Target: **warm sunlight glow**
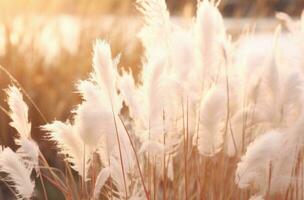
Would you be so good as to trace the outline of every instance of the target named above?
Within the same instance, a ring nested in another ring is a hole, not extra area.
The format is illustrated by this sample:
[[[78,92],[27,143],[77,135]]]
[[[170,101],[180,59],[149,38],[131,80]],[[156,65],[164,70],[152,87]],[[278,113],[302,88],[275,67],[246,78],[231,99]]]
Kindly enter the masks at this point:
[[[223,0],[219,1],[207,0],[135,0],[91,0],[53,0],[49,1],[31,0],[0,0],[0,138],[0,199],[79,200],[120,199],[124,200],[191,199],[275,200],[304,199],[304,134],[304,14],[302,1],[295,0],[275,1]]]

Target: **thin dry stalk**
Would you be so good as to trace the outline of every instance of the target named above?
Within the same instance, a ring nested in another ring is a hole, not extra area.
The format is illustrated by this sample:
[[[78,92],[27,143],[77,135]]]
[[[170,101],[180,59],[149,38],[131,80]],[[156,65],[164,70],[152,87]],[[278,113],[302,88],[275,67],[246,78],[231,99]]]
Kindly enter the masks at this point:
[[[272,172],[272,164],[270,161],[269,166],[269,173],[268,182],[268,186],[267,191],[265,197],[266,195],[266,199],[269,199],[271,186]]]
[[[41,183],[43,191],[44,197],[45,200],[48,200],[48,198],[45,186],[43,178],[40,174],[39,176]]]
[[[156,190],[157,186],[156,183],[157,185],[156,170],[156,159],[154,155],[153,162],[154,160],[154,165],[152,169],[153,173],[153,199],[155,200],[156,198],[157,192],[156,194],[157,188]]]
[[[120,140],[117,126],[116,119],[114,113],[113,108],[112,106],[112,111],[114,123],[115,127],[116,137],[118,145],[119,153],[121,168],[123,176],[124,185],[125,191],[125,195],[126,199],[128,199],[128,195],[127,190],[126,180],[124,166],[122,158],[122,154]]]
[[[166,200],[167,180],[167,176],[166,161],[166,153],[164,150],[163,155],[163,199]],[[165,113],[163,108],[163,142],[164,148],[165,150],[166,140],[166,135],[164,127],[165,121]]]
[[[6,69],[1,65],[0,66],[0,70],[2,70],[14,83],[15,84],[20,88],[23,93],[34,107],[41,117],[46,124],[48,120],[46,118],[37,105],[26,91],[17,80],[18,79],[15,79],[13,75]]]
[[[118,116],[123,125],[124,128],[126,132],[130,142],[133,152],[134,152],[137,166],[140,176],[142,185],[144,189],[145,193],[147,199],[149,200],[149,194],[146,187],[143,176],[140,166],[139,159],[137,154],[137,150],[136,152],[135,147],[132,140],[128,130],[127,129],[120,115]]]
[[[185,198],[187,200],[188,198],[188,186],[187,181],[188,183],[187,170],[187,149],[186,149],[187,147],[186,142],[187,144],[186,137],[186,132],[185,115],[183,101],[182,99],[182,107],[183,123],[183,136],[184,150],[183,148],[184,152],[183,151],[184,159],[184,182]]]

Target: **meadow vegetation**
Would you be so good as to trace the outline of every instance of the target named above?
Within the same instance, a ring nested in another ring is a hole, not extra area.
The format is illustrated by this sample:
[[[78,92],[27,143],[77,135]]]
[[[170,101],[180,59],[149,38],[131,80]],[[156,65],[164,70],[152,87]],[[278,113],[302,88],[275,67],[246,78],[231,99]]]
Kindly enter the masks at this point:
[[[3,34],[9,36],[5,45],[5,54],[10,54],[0,67],[3,83],[8,85],[3,95],[1,123],[10,125],[11,129],[2,128],[1,144],[5,144],[0,150],[0,186],[9,194],[4,198],[31,199],[57,199],[60,195],[66,199],[187,199],[248,199],[252,200],[273,199],[304,199],[304,137],[303,133],[304,121],[303,103],[304,75],[304,13],[299,20],[293,20],[285,13],[278,13],[276,17],[285,23],[283,28],[280,24],[266,38],[247,28],[235,38],[228,33],[216,2],[207,0],[199,1],[195,16],[186,27],[173,22],[164,0],[137,0],[136,7],[142,15],[142,25],[129,23],[126,28],[137,32],[132,34],[120,31],[108,38],[94,40],[92,54],[90,45],[81,39],[84,34],[92,39],[102,33],[101,28],[89,23],[79,23],[87,25],[85,29],[66,16],[63,21],[50,20],[47,26],[41,25],[39,18],[28,35],[9,34],[15,28],[25,24],[17,20],[15,26],[6,25]],[[14,67],[16,58],[32,67],[21,70]],[[68,31],[68,37],[62,40],[53,36]],[[87,64],[89,59],[93,63],[90,69],[80,67]],[[83,62],[74,62],[73,56],[79,56]],[[111,40],[120,41],[118,46],[112,45]],[[58,63],[70,66],[57,69]],[[39,78],[43,74],[48,74],[48,80]],[[39,97],[35,96],[35,89],[41,92]],[[89,34],[78,30],[90,30]],[[140,39],[141,44],[137,43],[136,36]],[[80,55],[78,49],[85,49]],[[39,30],[39,37],[34,37]],[[53,150],[47,150],[51,145]]]

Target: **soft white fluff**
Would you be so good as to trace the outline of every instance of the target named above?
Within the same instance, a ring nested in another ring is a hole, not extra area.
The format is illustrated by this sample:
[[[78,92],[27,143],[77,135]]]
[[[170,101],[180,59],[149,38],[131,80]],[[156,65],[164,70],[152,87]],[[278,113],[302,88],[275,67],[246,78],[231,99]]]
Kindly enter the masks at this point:
[[[114,183],[117,188],[118,192],[118,195],[121,197],[119,198],[123,198],[125,195],[124,180],[122,171],[121,166],[119,159],[120,158],[111,157],[111,166],[110,164],[111,172],[111,177]],[[127,188],[129,195],[130,193],[128,187],[131,182],[129,181],[131,180],[129,176],[125,176],[126,180]]]
[[[211,88],[206,95],[202,101],[200,111],[200,118],[198,134],[198,149],[201,154],[205,156],[212,156],[221,150],[223,142],[223,137],[225,126],[225,122],[227,110],[227,99],[225,90],[219,86],[214,86],[216,87]]]
[[[28,119],[28,108],[27,104],[23,101],[23,97],[21,91],[15,86],[13,85],[8,87],[6,91],[8,96],[8,103],[10,110],[10,116],[13,121],[9,124],[16,129],[19,134],[20,138],[15,139],[16,144],[20,146],[17,152],[29,168],[35,168],[38,173],[38,165],[39,147],[35,141],[31,139],[31,124]]]
[[[139,99],[138,96],[138,91],[136,87],[135,82],[133,78],[131,73],[125,72],[124,72],[122,76],[119,79],[119,81],[118,86],[121,93],[121,95],[123,99],[127,105],[129,109],[131,117],[135,119],[140,117],[140,112],[141,112]]]
[[[195,27],[195,34],[197,46],[199,53],[199,61],[202,65],[199,65],[200,70],[203,74],[204,78],[208,78],[215,75],[218,69],[219,65],[222,61],[223,57],[222,52],[223,45],[222,43],[225,38],[225,28],[223,23],[223,19],[220,13],[213,3],[208,0],[202,0],[204,1],[199,3],[196,15]]]
[[[275,165],[274,160],[278,158],[280,150],[284,144],[284,134],[276,131],[271,131],[259,137],[253,142],[248,146],[246,153],[238,164],[237,167],[235,180],[240,188],[245,188],[251,185],[260,190],[264,193],[266,192],[269,178],[269,172],[271,165]]]
[[[95,185],[93,197],[93,199],[99,199],[99,196],[102,188],[106,182],[109,177],[111,173],[111,171],[110,167],[106,167],[102,169],[101,170],[98,175],[96,180]]]
[[[93,51],[93,71],[92,76],[93,78],[98,84],[101,88],[101,90],[107,94],[109,99],[108,100],[112,101],[113,96],[115,92],[115,83],[116,79],[117,71],[116,67],[117,63],[113,62],[112,57],[111,50],[109,45],[106,41],[102,40],[96,40]]]
[[[138,126],[137,127],[138,130],[145,131],[147,137],[149,131],[152,138],[156,134],[161,134],[164,127],[163,116],[163,110],[167,109],[166,105],[166,98],[165,98],[168,93],[163,92],[167,89],[163,85],[163,77],[165,68],[167,63],[165,58],[162,54],[157,56],[152,58],[152,57],[148,59],[148,63],[145,64],[143,70],[143,85],[139,89],[139,95],[140,100],[139,101],[140,105],[144,106],[144,109],[141,109],[141,113],[140,117],[135,119]]]
[[[6,148],[1,152],[0,157],[0,172],[8,173],[7,174],[7,175],[4,179],[7,183],[11,185],[15,190],[17,199],[29,199],[32,197],[34,190],[35,186],[34,182],[30,179],[32,168],[28,168],[23,162],[21,158],[14,152],[9,148]]]
[[[72,164],[71,167],[75,170],[82,176],[84,175],[84,166],[86,167],[86,171],[88,170],[89,164],[89,155],[87,152],[89,152],[88,148],[85,155],[84,152],[84,144],[79,134],[78,134],[70,123],[65,123],[58,121],[54,121],[53,123],[42,126],[42,129],[48,132],[49,134],[50,139],[56,142],[58,147],[60,151],[63,155],[67,155],[66,160]],[[86,159],[84,164],[84,155]]]
[[[17,153],[22,159],[29,168],[35,168],[37,173],[39,170],[38,165],[39,151],[39,147],[35,141],[24,138],[21,138],[19,141],[18,139],[20,147],[17,149]]]
[[[115,134],[113,115],[112,113],[111,106],[100,89],[93,83],[89,81],[80,81],[78,85],[78,89],[83,98],[83,102],[75,109],[74,124],[78,134],[80,135],[85,144],[93,148],[99,143],[102,134]]]
[[[141,147],[139,151],[139,153],[149,153],[150,156],[154,157],[159,156],[163,156],[163,155],[165,151],[165,149],[163,144],[155,141],[149,140],[145,142],[144,142]]]
[[[294,69],[287,70],[282,67],[280,63],[281,61],[274,61],[274,60],[266,65],[265,70],[264,76],[261,82],[261,88],[260,95],[258,99],[257,107],[260,111],[261,120],[263,120],[273,124],[276,126],[288,125],[292,125],[299,115],[298,110],[300,110],[302,102],[301,102],[303,87],[303,76],[300,75],[299,69]]]
[[[171,25],[169,13],[166,4],[165,0],[137,0],[138,5],[138,9],[143,15],[144,21],[144,25],[140,31],[139,36],[145,48],[145,52],[147,57],[148,57],[156,53],[160,50],[168,47],[168,39],[171,32]]]
[[[170,58],[170,65],[167,67],[169,68],[166,77],[167,81],[173,83],[172,93],[176,93],[176,96],[172,96],[171,99],[182,98],[186,101],[187,97],[190,102],[197,101],[201,96],[201,85],[197,82],[201,82],[200,75],[195,72],[197,72],[195,68],[196,67],[195,46],[193,36],[190,32],[184,31],[175,31],[171,34],[170,41],[171,47],[169,56]]]
[[[28,120],[28,108],[27,104],[23,101],[23,99],[22,95],[20,91],[16,86],[12,85],[11,84],[6,91],[8,97],[7,101],[10,109],[10,116],[12,120],[10,124],[11,126],[15,128],[20,135],[22,137],[26,137],[27,139],[30,135],[31,129],[31,124]]]

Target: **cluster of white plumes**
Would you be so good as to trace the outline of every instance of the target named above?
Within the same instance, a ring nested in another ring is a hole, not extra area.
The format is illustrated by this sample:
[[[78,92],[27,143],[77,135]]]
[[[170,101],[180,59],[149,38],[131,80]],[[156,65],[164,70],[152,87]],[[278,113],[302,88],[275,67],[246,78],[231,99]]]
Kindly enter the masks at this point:
[[[141,79],[137,84],[130,73],[118,71],[119,57],[113,58],[109,44],[102,40],[97,40],[94,45],[93,68],[89,79],[77,82],[77,90],[82,97],[82,103],[73,111],[74,117],[70,121],[64,122],[56,121],[41,127],[49,133],[50,139],[56,141],[60,152],[66,155],[66,159],[85,181],[90,181],[89,170],[94,161],[94,154],[98,155],[103,165],[97,177],[92,198],[97,199],[109,176],[115,185],[114,198],[143,198],[145,194],[145,187],[138,172],[147,162],[155,168],[161,180],[166,173],[168,180],[174,181],[174,173],[178,166],[173,167],[173,162],[183,151],[196,150],[204,157],[212,157],[220,153],[241,159],[236,167],[235,182],[240,188],[253,187],[257,193],[251,199],[261,199],[267,196],[286,192],[290,186],[300,181],[298,175],[303,172],[302,162],[304,114],[302,108],[303,101],[304,59],[300,53],[304,48],[304,15],[299,23],[286,20],[290,29],[283,36],[280,26],[274,31],[272,41],[262,45],[257,44],[245,45],[232,41],[224,26],[223,19],[215,4],[206,0],[199,2],[195,19],[189,27],[178,27],[172,23],[164,0],[139,0],[138,9],[144,14],[144,24],[139,35],[145,49]],[[20,134],[21,152],[26,153],[28,145],[37,148],[29,136],[31,126],[27,121],[27,108],[16,88],[11,87],[9,91],[9,103],[11,110],[12,125]],[[4,164],[9,153],[21,157],[6,148],[1,154],[0,170],[11,174],[11,179],[15,184],[18,195],[29,196],[31,190],[23,191],[20,181],[28,181],[29,188],[32,183],[28,177],[21,180]],[[246,33],[240,40],[250,40],[254,33]],[[25,164],[23,176],[29,176],[31,169]],[[124,102],[128,108],[128,113],[120,113]],[[30,151],[30,157],[34,159],[38,151]],[[290,43],[294,49],[290,54]],[[136,148],[132,148],[132,140]]]

